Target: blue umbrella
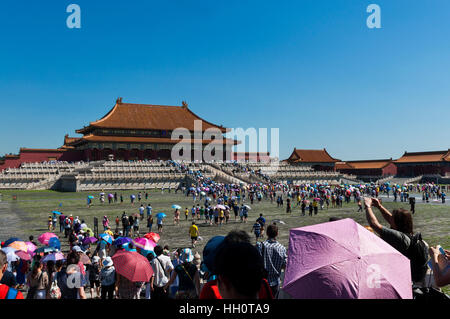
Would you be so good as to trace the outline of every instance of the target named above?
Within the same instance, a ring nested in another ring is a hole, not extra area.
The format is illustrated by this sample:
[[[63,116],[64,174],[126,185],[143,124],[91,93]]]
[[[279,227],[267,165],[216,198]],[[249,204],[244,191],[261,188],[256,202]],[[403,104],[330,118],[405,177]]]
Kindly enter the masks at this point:
[[[123,246],[124,245],[132,241],[132,239],[128,237],[119,237],[114,241],[114,245],[118,246],[121,245]]]
[[[146,257],[147,255],[151,254],[155,257],[157,257],[155,253],[154,252],[154,251],[145,250],[141,249],[140,252],[142,255]]]
[[[181,209],[181,206],[174,204],[172,206],[173,209]]]
[[[121,246],[127,251],[132,252],[136,252],[138,251],[134,248],[130,248],[129,246],[129,243],[126,244]]]
[[[165,213],[161,212],[160,212],[156,214],[156,218],[159,219],[165,218],[167,215]]]
[[[50,238],[48,242],[48,246],[51,247],[56,248],[58,250],[62,249],[61,248],[61,244],[58,238],[57,237],[54,237]]]
[[[22,241],[22,240],[16,237],[11,237],[13,238],[10,238],[6,241],[4,243],[4,247],[6,247],[10,245],[12,243],[16,241]]]
[[[57,215],[61,215],[62,213],[58,211],[52,211],[52,213]]]
[[[103,233],[104,234],[100,234],[99,237],[106,242],[110,244],[112,244],[113,240],[111,236],[109,234]]]

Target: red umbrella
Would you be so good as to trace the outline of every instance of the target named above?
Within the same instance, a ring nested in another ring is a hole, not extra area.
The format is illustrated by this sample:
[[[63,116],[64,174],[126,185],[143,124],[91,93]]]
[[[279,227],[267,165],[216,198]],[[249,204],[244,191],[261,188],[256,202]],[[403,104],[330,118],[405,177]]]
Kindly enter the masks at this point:
[[[160,236],[158,234],[151,232],[144,235],[144,237],[148,239],[152,240],[156,243],[160,240]]]
[[[136,252],[124,251],[118,251],[112,258],[116,272],[133,282],[148,282],[153,274],[153,270],[147,258]]]

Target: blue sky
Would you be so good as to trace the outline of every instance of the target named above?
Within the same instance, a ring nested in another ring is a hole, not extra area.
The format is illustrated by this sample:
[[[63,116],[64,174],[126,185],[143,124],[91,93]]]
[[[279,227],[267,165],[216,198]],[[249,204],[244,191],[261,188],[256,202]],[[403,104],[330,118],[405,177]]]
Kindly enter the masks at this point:
[[[3,0],[0,7],[0,154],[17,153],[20,147],[55,148],[61,146],[65,134],[75,135],[74,131],[106,114],[120,95],[127,102],[172,105],[179,105],[185,99],[193,111],[207,120],[230,127],[280,128],[280,158],[287,158],[294,147],[319,149],[326,147],[331,155],[344,160],[398,157],[405,151],[440,150],[450,148],[450,2],[443,0],[417,1],[298,0],[290,1],[182,0],[160,1],[43,0],[33,1]],[[66,8],[71,2],[81,6],[82,29],[77,30],[66,28]],[[366,25],[366,6],[376,2],[381,8],[382,29],[368,29]]]

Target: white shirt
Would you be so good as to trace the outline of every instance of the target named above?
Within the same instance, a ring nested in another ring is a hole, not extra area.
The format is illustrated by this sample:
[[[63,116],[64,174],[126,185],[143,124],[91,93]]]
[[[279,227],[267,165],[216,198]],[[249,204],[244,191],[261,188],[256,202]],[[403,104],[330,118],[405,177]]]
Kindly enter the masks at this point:
[[[153,269],[155,278],[154,279],[154,286],[161,287],[163,287],[169,280],[170,274],[169,276],[169,271],[174,269],[173,265],[170,258],[169,257],[164,255],[159,255],[161,256],[156,257],[150,262]],[[164,274],[164,269],[166,273],[166,275],[164,275]]]

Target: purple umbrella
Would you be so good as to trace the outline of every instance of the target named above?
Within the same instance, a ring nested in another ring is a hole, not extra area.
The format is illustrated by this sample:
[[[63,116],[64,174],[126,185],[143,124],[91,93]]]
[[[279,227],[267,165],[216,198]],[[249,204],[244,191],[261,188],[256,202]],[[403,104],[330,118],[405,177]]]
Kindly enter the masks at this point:
[[[57,253],[53,253],[46,256],[42,259],[42,262],[55,261],[61,260],[65,260],[65,255],[60,252],[55,252]]]
[[[98,239],[94,237],[88,237],[86,238],[81,242],[85,245],[94,243],[98,241]]]
[[[128,237],[121,237],[117,238],[114,242],[114,246],[115,245],[117,246],[126,244],[132,241],[132,239]]]
[[[319,224],[290,230],[288,259],[283,289],[294,298],[333,299],[337,298],[346,299],[412,299],[410,261],[386,242],[351,219],[345,219],[337,221]]]

